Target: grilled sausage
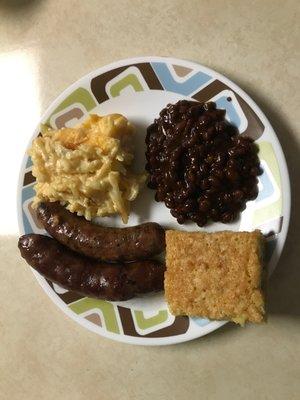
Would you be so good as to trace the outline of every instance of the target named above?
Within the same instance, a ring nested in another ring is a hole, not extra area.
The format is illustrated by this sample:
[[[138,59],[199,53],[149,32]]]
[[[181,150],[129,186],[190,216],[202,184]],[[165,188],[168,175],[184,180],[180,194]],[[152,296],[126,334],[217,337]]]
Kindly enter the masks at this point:
[[[165,248],[165,233],[163,228],[157,223],[146,223],[132,227],[124,228],[118,228],[102,227],[92,223],[72,213],[57,202],[46,202],[39,205],[37,209],[37,217],[48,233],[60,242],[73,250],[86,256],[107,261],[132,261],[146,259],[162,252]]]
[[[164,272],[165,268],[163,264],[151,260],[134,262],[127,264],[110,264],[95,260],[78,254],[67,248],[54,239],[43,235],[33,234],[27,234],[19,238],[18,246],[22,256],[27,262],[31,266],[46,278],[68,290],[74,291],[86,296],[115,301],[127,300],[138,294],[162,290],[163,288]]]

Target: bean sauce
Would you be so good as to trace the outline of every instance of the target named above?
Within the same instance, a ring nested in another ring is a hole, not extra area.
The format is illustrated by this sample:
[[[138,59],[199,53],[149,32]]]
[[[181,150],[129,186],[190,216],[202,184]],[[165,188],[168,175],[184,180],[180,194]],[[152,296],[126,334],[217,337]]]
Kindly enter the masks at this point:
[[[160,112],[159,117],[147,128],[146,143],[146,169],[149,173],[148,187],[156,191],[155,196],[156,201],[165,203],[180,225],[191,219],[200,226],[204,226],[209,220],[227,223],[233,221],[244,208],[247,201],[255,199],[258,193],[257,178],[261,173],[257,147],[251,138],[239,135],[238,130],[225,119],[225,110],[217,109],[215,103],[211,102],[204,103],[182,100],[174,104],[169,104]]]

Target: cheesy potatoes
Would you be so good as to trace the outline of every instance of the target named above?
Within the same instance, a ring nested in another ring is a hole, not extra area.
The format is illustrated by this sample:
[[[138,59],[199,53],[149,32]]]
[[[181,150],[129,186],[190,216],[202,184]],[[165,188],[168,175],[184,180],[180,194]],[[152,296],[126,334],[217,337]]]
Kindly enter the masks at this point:
[[[35,190],[36,194],[33,205],[34,208],[42,201],[60,201],[68,210],[84,216],[88,221],[97,216],[107,216],[112,214],[119,213],[123,222],[127,223],[130,210],[130,202],[135,199],[139,192],[141,185],[146,181],[146,174],[135,174],[129,170],[133,159],[132,138],[134,131],[132,124],[123,116],[118,113],[104,116],[90,115],[82,124],[72,128],[64,128],[57,130],[47,129],[33,141],[29,154],[33,162],[33,168],[32,173],[36,178]]]

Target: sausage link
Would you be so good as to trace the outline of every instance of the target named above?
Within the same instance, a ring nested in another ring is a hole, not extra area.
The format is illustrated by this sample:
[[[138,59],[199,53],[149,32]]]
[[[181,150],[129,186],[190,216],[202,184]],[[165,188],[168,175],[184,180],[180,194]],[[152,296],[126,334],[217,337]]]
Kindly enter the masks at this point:
[[[149,260],[129,263],[130,264],[110,264],[95,260],[78,254],[67,248],[54,239],[43,235],[33,234],[27,234],[19,238],[18,246],[21,254],[28,264],[49,280],[58,284],[64,288],[81,294],[85,296],[114,301],[128,300],[138,294],[154,291],[163,290],[164,272],[165,268],[163,264],[156,261]]]
[[[106,261],[132,261],[146,259],[162,252],[165,248],[165,233],[163,228],[157,223],[146,223],[132,227],[124,228],[116,228],[104,227],[94,224],[71,212],[57,202],[46,202],[40,204],[37,209],[37,216],[39,220],[43,225],[47,232],[61,243],[73,250],[89,257]]]

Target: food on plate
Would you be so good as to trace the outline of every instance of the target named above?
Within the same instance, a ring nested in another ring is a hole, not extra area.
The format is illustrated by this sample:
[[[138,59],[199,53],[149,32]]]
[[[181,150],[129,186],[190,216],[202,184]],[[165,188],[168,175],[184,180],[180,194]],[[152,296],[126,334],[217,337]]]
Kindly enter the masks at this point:
[[[264,285],[265,271],[262,264],[263,235],[258,230],[251,233],[247,232],[220,232],[212,233],[194,232],[166,231],[166,260],[165,287],[165,296],[171,312],[175,315],[185,315],[220,320],[227,319],[243,325],[246,321],[259,323],[264,320],[265,315],[264,300]]]
[[[54,239],[46,236],[35,234],[28,234],[20,237],[18,245],[22,256],[27,262],[31,266],[46,278],[68,290],[74,291],[83,295],[112,301],[127,300],[138,294],[161,290],[163,286],[164,272],[165,268],[163,264],[153,260],[141,261],[125,264],[110,264],[94,260],[78,254],[67,248]]]
[[[165,248],[165,234],[164,230],[159,224],[150,222],[135,226],[126,228],[119,228],[103,227],[92,223],[70,212],[64,207],[57,202],[40,203],[37,209],[37,217],[48,233],[60,242],[75,251],[84,255],[97,259],[109,261],[131,261],[145,259],[162,252]]]
[[[261,173],[259,159],[257,155],[257,148],[252,139],[239,135],[237,129],[231,124],[225,120],[225,110],[217,109],[214,102],[202,103],[191,101],[182,100],[174,104],[170,104],[160,112],[160,116],[148,127],[146,139],[146,156],[147,160],[146,169],[150,175],[148,184],[149,188],[156,190],[155,199],[159,201],[164,201],[171,213],[177,220],[181,224],[188,220],[192,220],[200,226],[204,226],[208,220],[219,221],[226,223],[233,221],[240,211],[244,209],[246,201],[255,199],[258,193],[257,182],[257,176]]]
[[[132,139],[134,132],[132,124],[123,116],[118,113],[104,116],[91,115],[81,124],[73,128],[63,128],[58,130],[48,129],[43,129],[43,133],[33,141],[29,154],[32,158],[33,166],[32,173],[36,178],[35,190],[36,194],[33,205],[35,207],[42,201],[59,201],[67,207],[69,211],[82,215],[88,220],[98,216],[105,216],[117,213],[121,215],[123,222],[127,223],[130,210],[130,202],[134,200],[146,178],[146,173],[136,174],[129,170],[133,159]]]

